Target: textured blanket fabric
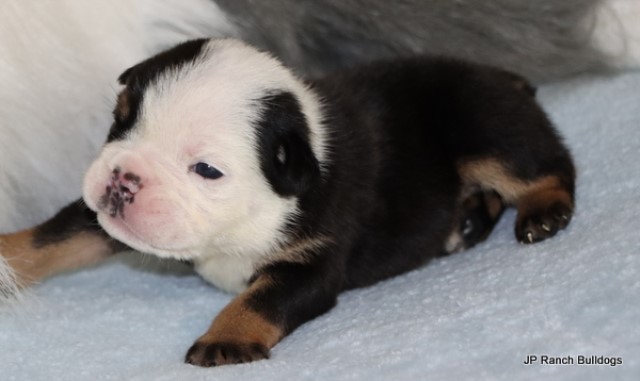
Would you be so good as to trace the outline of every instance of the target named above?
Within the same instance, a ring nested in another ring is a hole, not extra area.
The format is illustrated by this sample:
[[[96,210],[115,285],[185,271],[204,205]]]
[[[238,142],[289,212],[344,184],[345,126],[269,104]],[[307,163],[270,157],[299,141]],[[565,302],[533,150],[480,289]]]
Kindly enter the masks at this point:
[[[630,380],[640,373],[640,235],[637,224],[640,213],[640,72],[608,77],[586,77],[542,88],[538,94],[575,155],[578,171],[577,212],[571,226],[552,240],[531,246],[518,245],[513,235],[514,212],[507,212],[488,241],[469,251],[438,260],[421,269],[365,289],[344,293],[334,310],[300,328],[274,348],[271,360],[242,365],[203,369],[181,363],[192,341],[205,331],[213,317],[231,298],[192,275],[188,269],[131,253],[120,255],[103,266],[57,277],[38,286],[20,306],[0,309],[0,378],[4,380],[280,380],[423,380],[428,379],[521,380],[559,379],[570,380]],[[575,365],[523,365],[528,355],[572,356]],[[621,357],[622,365],[577,365],[579,355]]]

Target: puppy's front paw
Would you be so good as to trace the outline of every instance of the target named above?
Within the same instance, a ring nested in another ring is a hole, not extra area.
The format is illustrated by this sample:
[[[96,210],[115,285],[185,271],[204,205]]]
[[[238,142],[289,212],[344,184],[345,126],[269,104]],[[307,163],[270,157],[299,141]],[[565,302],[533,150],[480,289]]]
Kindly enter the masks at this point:
[[[214,342],[210,343],[198,341],[189,349],[185,358],[185,362],[194,365],[208,367],[231,364],[245,363],[269,358],[269,349],[261,344],[255,343],[244,343]]]
[[[518,240],[523,243],[534,243],[544,240],[553,236],[560,230],[564,229],[569,223],[573,214],[573,208],[566,203],[558,201],[548,206],[535,208],[519,213],[516,224],[515,233]]]

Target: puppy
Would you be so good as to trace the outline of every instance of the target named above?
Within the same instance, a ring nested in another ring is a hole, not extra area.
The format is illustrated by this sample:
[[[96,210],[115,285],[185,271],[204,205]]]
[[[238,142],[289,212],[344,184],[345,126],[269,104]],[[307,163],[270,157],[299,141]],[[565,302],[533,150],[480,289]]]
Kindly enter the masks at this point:
[[[125,87],[119,95],[107,143],[86,174],[82,200],[71,204],[45,223],[32,229],[1,237],[4,255],[23,286],[54,273],[93,263],[125,247],[160,256],[191,261],[200,275],[221,289],[238,294],[187,352],[186,363],[207,366],[246,362],[269,357],[269,349],[297,327],[332,308],[340,291],[368,285],[421,266],[432,258],[474,245],[487,237],[506,205],[518,208],[515,235],[520,242],[531,243],[549,238],[568,225],[573,212],[575,171],[570,154],[534,97],[535,89],[518,75],[488,67],[442,58],[421,57],[371,64],[305,84],[273,57],[233,39],[188,41],[126,70],[118,79]]]

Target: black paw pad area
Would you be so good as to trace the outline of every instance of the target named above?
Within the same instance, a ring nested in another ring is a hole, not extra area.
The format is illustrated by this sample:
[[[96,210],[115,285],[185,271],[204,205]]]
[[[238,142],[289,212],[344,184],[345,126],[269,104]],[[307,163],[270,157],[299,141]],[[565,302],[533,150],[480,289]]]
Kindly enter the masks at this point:
[[[212,343],[196,342],[188,351],[185,357],[185,362],[189,364],[205,367],[209,367],[232,364],[246,363],[269,358],[269,349],[263,345],[256,343],[236,343],[220,342]]]
[[[526,244],[538,242],[554,236],[559,231],[565,228],[571,220],[573,214],[573,210],[571,206],[560,202],[555,202],[548,207],[543,209],[535,209],[523,215],[519,215],[516,224],[515,230],[516,238],[521,242]]]

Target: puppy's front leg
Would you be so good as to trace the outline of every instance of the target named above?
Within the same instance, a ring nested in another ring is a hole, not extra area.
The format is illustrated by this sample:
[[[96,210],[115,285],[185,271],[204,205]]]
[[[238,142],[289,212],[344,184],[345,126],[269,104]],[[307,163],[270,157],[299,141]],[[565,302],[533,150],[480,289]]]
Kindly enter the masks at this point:
[[[9,296],[17,287],[24,287],[52,275],[97,263],[124,246],[110,238],[97,223],[95,213],[88,209],[82,201],[78,200],[65,207],[49,220],[34,228],[7,235],[0,235],[0,255],[11,272],[15,274],[15,284],[6,279],[0,279],[0,291],[2,295]]]
[[[290,263],[282,262],[270,265],[258,272],[248,289],[233,300],[215,319],[207,332],[199,338],[187,353],[185,361],[191,364],[208,367],[213,366],[249,362],[269,357],[270,349],[289,333],[305,322],[331,309],[336,304],[336,298],[341,286],[341,278],[338,271],[329,267],[327,263],[316,262],[312,263]]]

